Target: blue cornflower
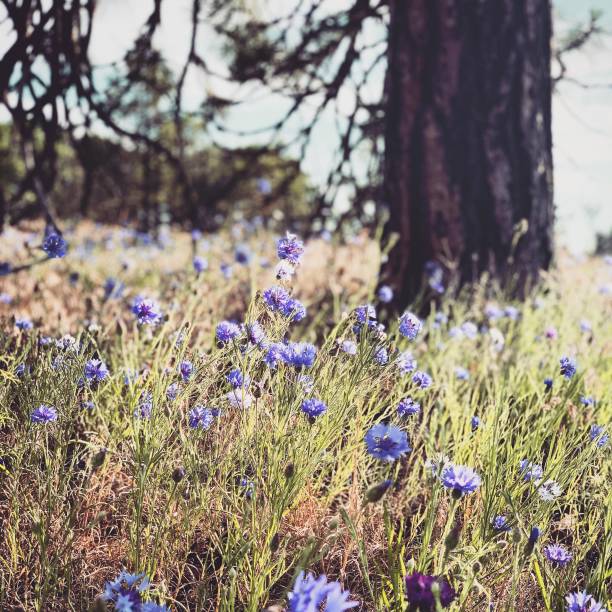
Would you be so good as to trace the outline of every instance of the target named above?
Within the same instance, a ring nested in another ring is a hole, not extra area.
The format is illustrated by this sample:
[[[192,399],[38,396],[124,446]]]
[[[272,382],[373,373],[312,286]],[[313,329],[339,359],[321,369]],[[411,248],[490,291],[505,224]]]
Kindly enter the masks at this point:
[[[95,405],[93,401],[89,400],[83,400],[80,405],[82,409],[90,410],[90,411],[94,409]]]
[[[575,375],[577,367],[575,360],[565,356],[560,359],[560,372],[565,378],[570,379]]]
[[[108,277],[105,281],[104,286],[103,285],[105,299],[115,299],[120,297],[123,293],[125,286],[122,282],[112,277]]]
[[[511,305],[509,305],[504,308],[504,316],[512,320],[512,321],[516,321],[519,318],[520,314],[519,310],[515,307]]]
[[[432,383],[432,378],[426,373],[421,371],[417,371],[413,374],[412,381],[417,387],[421,389],[426,389],[430,387]]]
[[[12,270],[12,265],[8,262],[0,262],[0,277],[8,275]]]
[[[218,341],[224,344],[229,342],[237,338],[241,334],[241,330],[239,326],[235,323],[228,321],[221,321],[216,328],[216,337]]]
[[[153,398],[151,392],[143,391],[140,398],[139,404],[134,412],[134,417],[142,419],[148,419],[151,417],[153,406]]]
[[[106,583],[102,597],[102,599],[109,602],[113,602],[114,608],[117,612],[168,612],[167,606],[152,602],[142,602],[142,594],[150,588],[150,584],[149,580],[144,573],[140,574],[132,574],[122,571],[115,580]]]
[[[566,598],[567,605],[566,612],[606,612],[606,608],[601,603],[597,602],[593,596],[589,594],[585,591],[579,591],[573,592],[567,595]]]
[[[292,341],[283,352],[283,357],[285,362],[297,368],[307,368],[312,366],[316,357],[317,351],[315,346],[309,343],[301,342],[293,343]]]
[[[179,370],[180,375],[183,381],[186,382],[190,379],[193,373],[194,369],[192,362],[188,360],[185,360],[180,363]]]
[[[302,389],[305,393],[311,393],[314,388],[314,380],[311,376],[304,374],[300,374],[297,378],[297,382],[301,385]]]
[[[594,406],[595,404],[595,400],[593,396],[587,396],[581,395],[579,399],[582,404],[587,407],[590,406]]]
[[[439,328],[443,325],[445,325],[448,321],[448,316],[443,312],[436,312],[434,319],[433,327],[435,328]]]
[[[544,554],[548,561],[555,566],[559,567],[563,567],[569,563],[572,559],[572,555],[564,546],[556,544],[552,544],[544,547]]]
[[[469,380],[470,376],[468,370],[460,366],[456,366],[454,370],[456,379],[458,380],[465,381]]]
[[[287,232],[286,237],[279,239],[277,243],[277,257],[282,260],[287,260],[296,265],[299,263],[304,251],[304,245],[302,241],[298,239],[296,235]]]
[[[179,384],[175,382],[171,384],[167,388],[166,392],[166,396],[169,401],[175,401],[177,397],[180,390]]]
[[[239,481],[239,486],[243,489],[243,493],[248,499],[252,498],[254,491],[255,487],[255,483],[251,480],[245,477],[241,477]]]
[[[603,447],[607,444],[609,440],[609,436],[605,429],[605,427],[601,425],[593,424],[590,429],[590,439],[596,442],[597,447]]]
[[[21,363],[16,366],[15,371],[15,372],[18,377],[22,377],[28,372],[29,368],[27,368],[26,364],[22,363]]]
[[[25,318],[17,318],[15,321],[15,326],[19,329],[23,331],[32,329],[33,328],[33,324],[30,319],[23,317]]]
[[[478,416],[474,415],[471,419],[471,425],[472,431],[476,431],[480,426],[481,422],[480,418]]]
[[[412,372],[416,370],[417,366],[417,362],[410,351],[404,351],[397,356],[396,362],[401,374],[404,375]]]
[[[256,321],[246,324],[245,327],[246,332],[248,341],[252,344],[257,345],[262,345],[265,341],[265,333],[260,323]]]
[[[388,303],[392,301],[394,296],[394,293],[391,287],[387,285],[382,285],[378,290],[377,295],[379,300],[384,303]]]
[[[375,458],[380,460],[389,462],[394,461],[404,454],[411,451],[411,447],[409,446],[406,433],[397,427],[392,425],[387,425],[383,423],[379,423],[370,428],[365,437],[366,444],[368,453]]]
[[[192,263],[194,270],[197,274],[200,274],[208,269],[208,261],[204,258],[200,256],[195,256],[192,261]]]
[[[323,603],[325,612],[340,612],[357,606],[359,602],[347,600],[350,595],[348,591],[342,591],[341,585],[336,582],[328,583],[325,574],[315,578],[312,574],[301,571],[297,577],[292,590],[288,595],[288,612],[319,612]]]
[[[65,256],[67,251],[68,245],[61,235],[55,232],[50,232],[43,241],[42,248],[49,258],[61,258]]]
[[[533,526],[530,531],[530,535],[529,536],[528,541],[530,544],[534,544],[537,542],[541,535],[541,529],[537,526]]]
[[[202,406],[196,406],[189,412],[189,426],[194,429],[200,429],[205,430],[209,429],[213,422],[214,418],[213,413],[209,409]]]
[[[191,237],[192,241],[196,242],[200,240],[201,239],[203,235],[202,231],[196,228],[191,231]]]
[[[460,328],[462,333],[466,337],[470,339],[475,339],[478,334],[478,328],[472,321],[467,321],[462,324]]]
[[[327,408],[326,404],[322,401],[318,399],[314,398],[310,398],[304,400],[301,405],[301,410],[309,416],[309,417],[314,418],[319,416],[326,412]]]
[[[253,397],[243,388],[241,389],[235,389],[226,394],[226,397],[231,406],[236,408],[247,409],[251,406],[253,402]]]
[[[281,308],[281,313],[288,318],[294,322],[298,322],[302,320],[306,317],[307,312],[305,306],[298,300],[294,298],[290,298]]]
[[[400,401],[397,407],[397,412],[400,417],[405,417],[413,415],[419,414],[421,409],[420,404],[416,402],[410,397],[406,397]]]
[[[357,343],[352,340],[344,340],[340,342],[340,347],[341,351],[349,355],[356,355],[358,348]]]
[[[377,317],[375,308],[370,304],[359,305],[355,310],[355,313],[357,320],[360,324],[367,324],[368,322],[376,320]]]
[[[263,358],[264,363],[271,369],[276,369],[280,361],[281,362],[287,362],[285,358],[285,353],[287,352],[287,348],[284,344],[280,343],[270,343],[265,347],[266,351]]]
[[[252,254],[249,248],[246,244],[241,244],[236,247],[234,255],[236,262],[242,265],[247,265],[251,262]]]
[[[237,388],[249,385],[250,379],[249,377],[244,375],[240,369],[235,368],[230,371],[226,376],[227,380],[233,388]]]
[[[154,300],[139,296],[134,299],[132,306],[132,311],[136,316],[139,324],[144,325],[155,325],[162,319],[162,313],[158,305]]]
[[[270,194],[272,190],[272,186],[269,180],[265,178],[261,177],[256,180],[257,189],[262,195],[266,195]]]
[[[526,459],[520,460],[520,472],[526,482],[532,481],[532,480],[536,481],[541,479],[543,475],[543,469],[541,465],[532,462]]]
[[[415,340],[422,327],[422,323],[417,316],[410,312],[406,312],[399,318],[399,330],[400,334],[412,341]]]
[[[494,517],[492,521],[492,526],[495,531],[503,531],[503,532],[512,530],[506,517],[502,515],[497,515],[499,516]]]
[[[441,481],[444,486],[452,490],[454,495],[460,496],[473,493],[481,485],[481,478],[472,468],[465,466],[452,464],[444,468],[441,475]]]
[[[549,377],[548,377],[544,379],[545,390],[547,391],[547,392],[552,390],[553,384],[553,379]]]
[[[494,321],[502,317],[504,313],[496,304],[489,303],[485,306],[484,310],[484,314],[486,318],[490,321]]]
[[[379,347],[375,352],[373,357],[375,362],[379,365],[385,365],[389,359],[387,349],[384,347]]]
[[[265,290],[262,295],[264,301],[270,310],[275,311],[279,311],[290,299],[290,295],[287,290],[280,286],[274,286]]]
[[[109,371],[105,363],[98,359],[93,359],[88,361],[85,365],[84,372],[85,379],[91,383],[98,383],[105,379],[108,375]]]
[[[222,263],[220,266],[220,270],[223,276],[226,280],[229,280],[233,275],[233,269],[231,265],[226,263]]]
[[[42,424],[57,420],[58,416],[56,409],[52,406],[41,404],[31,412],[31,420],[33,423]]]

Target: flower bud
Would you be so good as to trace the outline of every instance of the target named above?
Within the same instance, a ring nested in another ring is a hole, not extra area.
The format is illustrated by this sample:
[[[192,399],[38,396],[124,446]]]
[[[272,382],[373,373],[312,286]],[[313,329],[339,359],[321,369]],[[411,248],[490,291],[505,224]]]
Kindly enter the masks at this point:
[[[174,482],[178,484],[178,483],[182,481],[186,474],[186,472],[184,468],[179,466],[179,467],[175,468],[172,474],[172,478]]]
[[[393,483],[393,480],[387,479],[369,488],[366,493],[366,503],[375,503],[381,500],[382,498]]]

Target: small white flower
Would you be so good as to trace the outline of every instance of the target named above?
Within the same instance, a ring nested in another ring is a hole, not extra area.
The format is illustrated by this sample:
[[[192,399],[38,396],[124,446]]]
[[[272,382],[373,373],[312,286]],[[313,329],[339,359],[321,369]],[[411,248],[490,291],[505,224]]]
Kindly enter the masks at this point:
[[[553,501],[557,498],[562,494],[562,490],[559,484],[554,480],[550,479],[538,485],[537,491],[541,498],[545,501]]]

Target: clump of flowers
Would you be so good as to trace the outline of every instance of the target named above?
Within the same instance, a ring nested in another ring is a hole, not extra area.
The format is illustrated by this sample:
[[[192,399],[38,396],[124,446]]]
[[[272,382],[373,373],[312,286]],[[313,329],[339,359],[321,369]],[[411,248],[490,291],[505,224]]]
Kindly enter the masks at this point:
[[[405,454],[411,451],[408,441],[406,433],[397,427],[392,425],[387,425],[383,423],[375,424],[366,434],[365,439],[368,453],[373,457],[382,461],[391,462],[396,460]]]
[[[288,595],[288,612],[317,612],[321,610],[325,612],[341,612],[357,606],[359,602],[349,600],[350,595],[349,591],[344,591],[339,582],[328,582],[326,576],[322,575],[316,578],[310,573],[306,574],[302,570],[296,579],[292,590]]]

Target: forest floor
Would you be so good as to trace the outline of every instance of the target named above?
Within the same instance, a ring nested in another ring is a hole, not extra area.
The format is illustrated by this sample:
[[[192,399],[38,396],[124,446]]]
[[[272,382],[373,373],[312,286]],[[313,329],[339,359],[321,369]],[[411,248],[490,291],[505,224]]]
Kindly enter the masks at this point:
[[[437,296],[427,316],[390,317],[377,275],[383,255],[379,244],[367,237],[308,241],[302,255],[296,241],[277,249],[277,235],[244,222],[211,237],[162,230],[159,242],[122,228],[81,223],[66,234],[69,254],[0,278],[0,610],[157,610],[248,610],[335,611],[348,609],[347,598],[360,610],[436,610],[436,605],[453,610],[596,610],[612,598],[612,504],[610,442],[612,371],[612,265],[602,259],[559,256],[556,269],[546,274],[539,289],[524,302],[511,301],[490,281]],[[16,266],[41,258],[39,226],[29,233],[7,230],[0,241],[0,260]],[[587,590],[593,607],[571,607]],[[299,577],[301,571],[328,578],[326,584]],[[112,583],[122,570],[146,575],[152,584],[125,574]]]

